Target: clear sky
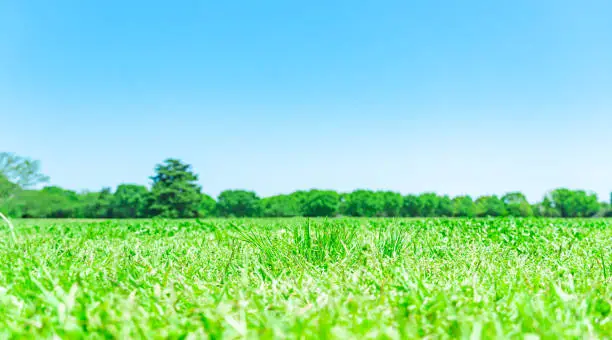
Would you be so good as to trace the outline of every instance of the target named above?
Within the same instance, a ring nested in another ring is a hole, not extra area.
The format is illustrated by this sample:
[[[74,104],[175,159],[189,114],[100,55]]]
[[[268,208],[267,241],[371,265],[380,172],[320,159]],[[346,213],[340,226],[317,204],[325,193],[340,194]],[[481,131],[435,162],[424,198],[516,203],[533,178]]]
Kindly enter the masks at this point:
[[[532,200],[540,199],[547,190],[562,186],[596,191],[601,199],[608,199],[612,184],[612,1],[582,0],[449,1],[421,0],[274,1],[2,0],[0,8],[0,149],[40,159],[53,184],[76,190],[95,190],[124,182],[148,184],[155,164],[170,156],[180,158],[194,166],[205,192],[215,196],[225,188],[250,188],[263,196],[315,187],[346,191],[358,188],[391,189],[405,193],[429,191],[453,195],[464,194],[476,195],[521,190]]]

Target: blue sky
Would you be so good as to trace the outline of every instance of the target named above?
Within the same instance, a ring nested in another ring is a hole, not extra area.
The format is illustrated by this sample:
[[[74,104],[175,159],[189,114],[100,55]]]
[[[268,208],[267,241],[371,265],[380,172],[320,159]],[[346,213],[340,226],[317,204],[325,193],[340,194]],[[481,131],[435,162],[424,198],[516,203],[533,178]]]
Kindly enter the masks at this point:
[[[214,196],[228,188],[253,189],[263,196],[316,187],[346,191],[358,188],[391,189],[406,193],[430,192],[477,195],[520,190],[536,201],[548,190],[560,186],[593,190],[606,200],[612,187],[612,1],[519,0],[515,1],[267,1],[151,1],[3,0],[0,4],[0,149],[40,159],[53,184],[76,190],[95,190],[125,182],[147,184],[155,164],[168,157],[178,157],[192,164],[200,176],[204,191]]]

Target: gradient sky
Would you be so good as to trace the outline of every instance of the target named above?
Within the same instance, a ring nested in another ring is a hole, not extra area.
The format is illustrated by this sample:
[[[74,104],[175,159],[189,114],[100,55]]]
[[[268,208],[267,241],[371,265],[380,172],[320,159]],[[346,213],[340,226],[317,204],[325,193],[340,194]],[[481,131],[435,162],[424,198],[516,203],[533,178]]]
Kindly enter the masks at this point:
[[[408,1],[279,1],[2,0],[0,8],[0,149],[40,159],[53,184],[76,190],[95,190],[124,182],[148,184],[155,164],[168,157],[178,157],[195,166],[205,192],[215,196],[225,188],[250,188],[263,196],[316,187],[348,191],[358,188],[391,189],[405,193],[429,191],[453,195],[464,194],[477,195],[520,190],[536,201],[548,190],[560,186],[593,190],[607,200],[612,186],[612,2],[583,0],[447,1],[426,0]]]

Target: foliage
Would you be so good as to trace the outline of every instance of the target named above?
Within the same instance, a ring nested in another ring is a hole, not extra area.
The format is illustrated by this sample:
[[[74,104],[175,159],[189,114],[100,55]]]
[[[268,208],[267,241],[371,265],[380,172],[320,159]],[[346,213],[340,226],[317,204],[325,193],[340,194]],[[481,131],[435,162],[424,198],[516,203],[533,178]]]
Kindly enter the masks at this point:
[[[18,190],[19,190],[19,186],[10,181],[9,181],[7,177],[0,173],[0,204],[2,204],[7,201],[12,197],[13,197]]]
[[[204,194],[202,194],[202,200],[199,207],[198,214],[201,217],[211,217],[216,216],[216,202],[211,196]]]
[[[382,210],[377,213],[378,216],[391,217],[397,217],[401,216],[401,211],[403,204],[403,197],[398,193],[390,191],[384,191],[380,192],[377,192],[377,196],[379,197],[382,202]]]
[[[476,207],[471,197],[466,195],[467,196],[459,196],[454,198],[453,200],[454,212],[454,216],[461,217],[472,217],[476,216]]]
[[[302,191],[260,199],[255,192],[244,190],[227,190],[220,194],[217,201],[201,192],[197,176],[188,164],[176,159],[170,159],[156,166],[151,192],[144,186],[132,184],[120,184],[113,193],[109,187],[97,192],[76,192],[52,186],[37,190],[27,188],[49,179],[39,172],[41,166],[38,162],[9,153],[0,153],[0,210],[13,217],[46,218],[131,218],[162,217],[171,218],[220,217],[336,217],[341,215],[359,217],[493,217],[500,216],[523,217],[562,217],[571,218],[612,216],[612,210],[607,202],[599,202],[596,195],[582,190],[556,189],[545,195],[541,202],[530,204],[521,192],[510,192],[500,198],[494,195],[477,197],[475,202],[470,196],[460,196],[452,198],[429,192],[406,196],[390,191],[355,190],[349,193],[340,193],[330,190],[316,190]]]
[[[337,215],[339,211],[340,201],[340,196],[337,192],[329,190],[312,190],[298,194],[303,197],[297,198],[301,200],[301,209],[303,216],[312,217],[332,217]]]
[[[442,217],[451,217],[454,213],[454,208],[453,201],[447,196],[439,196],[434,193],[423,193],[417,196],[413,195],[405,196],[403,200],[404,202],[402,212],[402,216],[413,217],[433,217],[437,216]]]
[[[219,216],[228,217],[252,217],[259,216],[261,211],[260,199],[254,192],[243,190],[225,190],[219,196],[217,202],[217,211]]]
[[[349,216],[362,217],[374,217],[383,212],[384,203],[377,193],[369,190],[356,190],[344,197],[345,201],[343,204],[345,205],[343,213]]]
[[[202,199],[201,194],[201,187],[197,184],[198,176],[192,171],[191,166],[176,159],[168,159],[163,163],[157,165],[155,169],[155,175],[151,178],[153,182],[151,193],[151,197],[152,203],[150,209],[153,215],[162,217],[173,218],[184,218],[197,217]]]
[[[110,211],[112,212],[112,216],[116,218],[142,218],[147,216],[147,213],[149,201],[149,190],[144,186],[132,184],[120,184],[117,188],[110,202]]]
[[[300,216],[300,205],[298,200],[295,196],[291,195],[276,195],[274,196],[268,197],[261,200],[262,213],[264,217],[289,217]]]
[[[409,217],[415,217],[420,216],[421,210],[420,206],[421,206],[420,200],[418,196],[411,194],[403,197],[403,203],[401,212],[402,216]]]
[[[499,217],[507,215],[507,211],[504,203],[501,199],[494,195],[492,196],[482,196],[477,199],[475,203],[476,207],[476,212],[477,216],[482,217],[488,216],[489,217]]]
[[[38,184],[48,182],[48,177],[44,175],[40,172],[40,162],[19,156],[13,153],[0,152],[0,174],[8,180],[22,188],[29,188]]]
[[[534,213],[532,208],[525,196],[525,195],[519,192],[512,192],[504,195],[501,199],[509,216],[518,217],[528,217],[533,216]]]
[[[595,194],[591,194],[581,190],[571,190],[562,188],[554,190],[547,196],[550,201],[552,209],[556,210],[558,216],[565,217],[590,217],[594,215],[599,211],[600,205]]]

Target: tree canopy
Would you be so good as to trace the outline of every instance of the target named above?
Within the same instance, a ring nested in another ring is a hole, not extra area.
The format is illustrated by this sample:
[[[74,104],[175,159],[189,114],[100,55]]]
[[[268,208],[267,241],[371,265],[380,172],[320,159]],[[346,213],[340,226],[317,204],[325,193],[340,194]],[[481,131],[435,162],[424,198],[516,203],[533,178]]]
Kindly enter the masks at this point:
[[[153,182],[151,192],[151,203],[150,210],[152,215],[169,218],[186,218],[197,217],[201,202],[201,188],[197,183],[198,179],[198,175],[193,172],[190,165],[184,163],[177,159],[167,159],[162,164],[158,164],[155,169],[155,175],[151,178]]]
[[[119,184],[114,191],[109,187],[94,192],[76,192],[56,186],[47,186],[38,190],[33,187],[47,181],[48,177],[40,173],[40,162],[6,152],[0,154],[0,211],[14,217],[51,218],[144,218],[157,217],[172,218],[217,217],[293,217],[297,216],[316,217],[352,216],[357,217],[547,217],[579,218],[612,216],[612,193],[609,202],[600,202],[593,192],[560,188],[548,192],[541,201],[531,204],[522,192],[510,192],[501,196],[489,195],[473,198],[467,195],[452,197],[431,192],[403,195],[396,192],[361,189],[346,193],[315,189],[261,198],[251,190],[227,190],[220,193],[216,200],[202,192],[197,175],[189,164],[177,159],[168,159],[155,167],[150,191],[145,185],[131,184]]]
[[[260,199],[253,191],[239,190],[225,190],[219,196],[217,202],[217,209],[219,216],[230,217],[254,217],[259,216],[261,211],[260,203]]]

